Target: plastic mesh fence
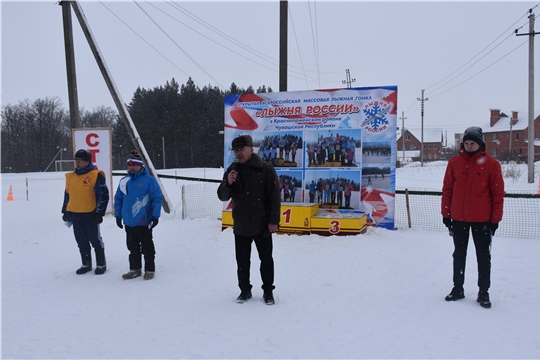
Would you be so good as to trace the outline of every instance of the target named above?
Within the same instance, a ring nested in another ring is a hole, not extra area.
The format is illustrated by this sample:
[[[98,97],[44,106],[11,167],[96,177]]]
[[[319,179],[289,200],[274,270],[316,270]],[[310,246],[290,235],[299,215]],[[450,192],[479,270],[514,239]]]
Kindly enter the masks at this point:
[[[503,217],[495,236],[540,239],[540,195],[521,193],[506,193],[504,200]],[[417,191],[409,189],[408,193],[411,223],[411,228],[418,228],[435,231],[448,231],[442,222],[440,210],[442,194],[440,191]],[[396,189],[395,210],[395,228],[408,228],[408,222],[405,189]]]
[[[540,195],[522,192],[524,193],[506,193],[504,200],[503,218],[495,236],[540,239]],[[182,218],[200,218],[221,219],[223,204],[217,197],[217,190],[219,183],[199,182],[182,186]],[[443,223],[440,208],[442,193],[438,191],[408,189],[409,206],[411,227],[434,231],[448,231]],[[405,189],[397,189],[395,200],[395,229],[409,228],[406,202]]]

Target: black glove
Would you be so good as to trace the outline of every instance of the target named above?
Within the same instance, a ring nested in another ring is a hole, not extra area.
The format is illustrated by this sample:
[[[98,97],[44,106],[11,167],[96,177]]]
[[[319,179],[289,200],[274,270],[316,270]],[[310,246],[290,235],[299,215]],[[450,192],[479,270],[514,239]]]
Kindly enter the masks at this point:
[[[159,219],[154,217],[155,218],[152,218],[150,225],[149,223],[149,228],[151,229],[155,228],[158,224],[159,223]]]
[[[63,212],[62,219],[65,222],[69,222],[70,220],[70,218],[67,212],[65,212],[64,214]]]
[[[123,229],[122,218],[120,217],[116,217],[116,222],[117,226],[121,229]]]
[[[490,223],[489,225],[491,232],[492,236],[494,236],[496,231],[498,228],[498,223]]]
[[[443,222],[446,227],[450,230],[454,227],[453,226],[452,219],[450,218],[443,218]]]
[[[94,214],[94,219],[93,219],[95,224],[101,224],[103,221],[103,215],[100,214],[96,212]]]

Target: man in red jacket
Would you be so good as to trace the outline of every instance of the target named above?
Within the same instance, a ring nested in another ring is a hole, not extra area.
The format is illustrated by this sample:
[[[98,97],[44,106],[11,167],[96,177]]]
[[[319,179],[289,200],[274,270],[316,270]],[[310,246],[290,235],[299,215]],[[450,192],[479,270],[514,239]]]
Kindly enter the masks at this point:
[[[453,236],[455,249],[453,255],[453,280],[454,286],[450,294],[445,297],[445,301],[456,301],[464,298],[464,279],[467,250],[469,238],[469,230],[471,230],[475,246],[478,265],[478,282],[479,290],[477,301],[483,308],[491,308],[488,290],[490,286],[491,254],[491,241],[503,214],[504,182],[500,165],[497,161],[486,154],[486,149],[481,128],[473,126],[465,130],[460,153],[449,161],[444,178],[441,213],[443,217],[443,222]]]

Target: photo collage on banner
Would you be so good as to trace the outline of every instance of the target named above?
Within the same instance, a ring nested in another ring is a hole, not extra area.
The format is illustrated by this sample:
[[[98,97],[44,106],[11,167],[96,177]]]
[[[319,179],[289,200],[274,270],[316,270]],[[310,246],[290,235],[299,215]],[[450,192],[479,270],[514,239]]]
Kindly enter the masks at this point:
[[[382,86],[325,90],[231,95],[225,97],[224,151],[224,169],[228,168],[235,158],[231,145],[232,140],[239,135],[248,134],[254,139],[254,152],[275,167],[280,183],[282,202],[318,203],[321,208],[329,207],[341,212],[366,212],[368,225],[394,229],[395,172],[397,131],[397,86]]]

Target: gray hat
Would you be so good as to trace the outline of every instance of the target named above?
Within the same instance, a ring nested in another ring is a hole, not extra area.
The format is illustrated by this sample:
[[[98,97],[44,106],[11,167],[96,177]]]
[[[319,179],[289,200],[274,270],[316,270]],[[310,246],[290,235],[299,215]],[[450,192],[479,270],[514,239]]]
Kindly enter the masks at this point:
[[[233,150],[247,146],[249,146],[253,147],[253,141],[251,136],[249,135],[240,135],[232,141],[232,148]]]
[[[466,140],[471,140],[475,142],[480,146],[484,143],[482,130],[481,128],[476,126],[474,126],[467,128],[464,133],[463,142],[468,141]]]

